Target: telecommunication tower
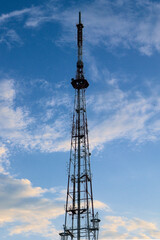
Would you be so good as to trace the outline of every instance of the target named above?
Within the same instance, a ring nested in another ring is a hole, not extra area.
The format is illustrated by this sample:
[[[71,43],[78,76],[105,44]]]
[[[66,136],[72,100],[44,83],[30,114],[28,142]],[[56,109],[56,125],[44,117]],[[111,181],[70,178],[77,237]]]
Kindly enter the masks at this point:
[[[92,177],[90,165],[90,157],[88,133],[87,118],[86,110],[85,91],[89,85],[88,81],[84,78],[83,69],[82,53],[83,37],[82,35],[83,25],[81,22],[81,12],[79,12],[79,22],[77,25],[77,34],[78,56],[76,77],[74,80],[73,77],[71,83],[75,91],[75,99],[74,106],[72,127],[71,138],[71,145],[69,165],[68,172],[68,178],[67,195],[65,209],[65,222],[63,226],[64,228],[63,232],[59,233],[61,240],[68,240],[73,239],[82,240],[98,240],[99,226],[100,219],[98,217],[98,213],[94,214],[94,207],[92,187]]]

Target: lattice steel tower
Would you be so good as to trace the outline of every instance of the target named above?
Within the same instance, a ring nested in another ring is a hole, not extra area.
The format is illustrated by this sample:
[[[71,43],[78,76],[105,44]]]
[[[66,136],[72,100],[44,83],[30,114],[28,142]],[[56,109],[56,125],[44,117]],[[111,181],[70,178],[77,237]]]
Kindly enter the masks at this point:
[[[89,144],[88,135],[87,116],[86,112],[85,91],[89,85],[88,81],[84,77],[83,70],[82,51],[82,47],[83,39],[82,35],[83,25],[81,22],[81,14],[79,11],[79,22],[77,25],[77,34],[78,56],[76,77],[74,80],[73,77],[71,83],[75,91],[75,98],[74,107],[72,128],[71,139],[71,145],[69,166],[68,173],[68,180],[67,195],[65,209],[65,216],[64,231],[59,234],[61,236],[61,240],[68,240],[73,239],[82,240],[98,240],[99,224],[100,221],[98,217],[98,213],[94,214],[94,209],[92,187],[92,178],[90,166],[90,159]]]

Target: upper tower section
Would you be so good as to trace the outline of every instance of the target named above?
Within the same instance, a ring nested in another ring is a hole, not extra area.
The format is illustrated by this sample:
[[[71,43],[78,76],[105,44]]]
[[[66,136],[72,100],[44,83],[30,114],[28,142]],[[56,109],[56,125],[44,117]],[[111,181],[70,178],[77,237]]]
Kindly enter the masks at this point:
[[[83,25],[81,21],[81,12],[79,12],[79,23],[77,25],[77,39],[78,55],[77,68],[76,77],[74,80],[72,77],[72,83],[71,81],[72,86],[76,89],[84,89],[88,87],[89,85],[88,81],[84,78],[83,69],[82,51],[83,49]]]

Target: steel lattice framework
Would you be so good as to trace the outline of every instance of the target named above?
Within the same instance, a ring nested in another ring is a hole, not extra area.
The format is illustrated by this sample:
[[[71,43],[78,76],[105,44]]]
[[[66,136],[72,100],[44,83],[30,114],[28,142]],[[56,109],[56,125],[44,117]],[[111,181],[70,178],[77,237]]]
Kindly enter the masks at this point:
[[[78,54],[77,69],[76,78],[72,80],[71,84],[75,90],[75,97],[73,117],[71,139],[70,162],[69,160],[68,179],[67,194],[65,210],[65,216],[64,231],[59,234],[61,236],[61,240],[77,239],[78,240],[82,239],[85,240],[98,240],[99,224],[100,221],[98,217],[98,213],[94,214],[94,208],[92,188],[92,178],[90,164],[90,157],[88,133],[87,118],[86,110],[85,91],[89,85],[88,81],[84,77],[83,71],[82,50],[83,37],[82,35],[83,25],[81,22],[81,14],[79,11],[79,24],[77,24],[77,36]]]

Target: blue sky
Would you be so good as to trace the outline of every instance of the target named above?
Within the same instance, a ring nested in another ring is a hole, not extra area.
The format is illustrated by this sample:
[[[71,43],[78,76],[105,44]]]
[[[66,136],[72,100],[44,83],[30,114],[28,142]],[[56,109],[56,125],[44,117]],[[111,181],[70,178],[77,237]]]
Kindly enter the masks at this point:
[[[67,179],[67,165],[69,158],[71,124],[74,96],[74,91],[70,83],[72,77],[75,77],[77,56],[76,39],[76,24],[78,20],[78,13],[81,9],[84,27],[84,48],[83,55],[85,76],[90,84],[86,92],[90,142],[95,206],[100,215],[101,220],[100,229],[100,240],[111,239],[160,239],[160,207],[159,203],[160,195],[159,183],[160,179],[159,169],[160,143],[160,46],[160,2],[151,0],[133,1],[129,0],[61,1],[56,0],[46,1],[37,0],[21,1],[1,0],[0,7],[0,151],[0,238],[6,240],[32,240],[59,239],[58,233],[62,230],[64,219],[64,209]]]

